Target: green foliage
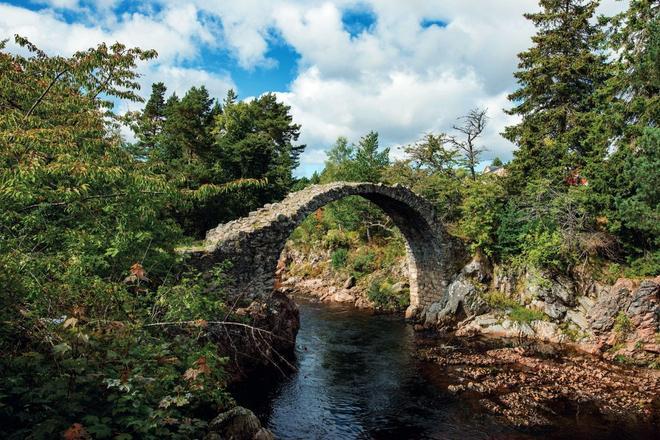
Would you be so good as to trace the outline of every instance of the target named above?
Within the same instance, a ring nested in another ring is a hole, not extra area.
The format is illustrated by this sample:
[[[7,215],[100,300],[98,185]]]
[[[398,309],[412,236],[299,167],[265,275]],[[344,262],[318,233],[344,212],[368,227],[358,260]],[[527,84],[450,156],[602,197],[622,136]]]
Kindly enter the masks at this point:
[[[343,248],[339,248],[332,252],[331,257],[331,263],[334,270],[341,270],[346,266],[348,258],[348,253],[347,249]]]
[[[367,294],[368,299],[374,303],[380,310],[399,311],[404,310],[408,307],[410,298],[409,289],[395,289],[390,279],[375,278],[370,285]]]
[[[514,74],[520,87],[508,97],[515,105],[507,113],[522,116],[522,120],[519,124],[507,127],[502,135],[519,146],[509,167],[511,191],[523,189],[528,179],[546,178],[555,184],[563,181],[569,171],[584,166],[592,159],[601,157],[606,152],[607,142],[602,137],[598,143],[594,137],[587,142],[593,110],[596,106],[595,89],[609,77],[605,54],[599,51],[604,38],[603,31],[592,21],[598,2],[583,0],[540,0],[541,11],[524,15],[537,27],[537,33],[532,39],[534,44],[531,48],[519,54],[519,70]]]
[[[293,145],[299,135],[300,126],[293,123],[287,106],[277,101],[275,95],[267,94],[248,102],[238,102],[234,93],[230,91],[222,106],[210,96],[205,87],[192,87],[181,99],[174,94],[165,100],[166,87],[159,83],[152,85],[152,94],[143,111],[129,116],[138,141],[132,148],[148,167],[167,176],[180,193],[181,198],[173,213],[186,232],[199,236],[219,222],[244,214],[266,203],[281,199],[295,184],[292,174],[305,145]]]
[[[346,232],[343,230],[333,229],[329,229],[322,240],[324,246],[329,249],[334,250],[341,248],[347,249],[355,242],[356,238],[355,234],[350,232]]]
[[[459,231],[471,245],[472,250],[481,249],[488,255],[494,255],[497,238],[497,233],[504,206],[505,192],[498,176],[485,175],[474,181],[465,181],[464,196],[461,208],[462,217],[459,224]]]
[[[499,291],[491,291],[484,294],[484,299],[489,306],[494,309],[503,310],[513,308],[521,305],[509,297],[505,294]]]
[[[353,256],[350,263],[352,268],[353,273],[356,278],[360,278],[365,275],[372,272],[376,267],[376,255],[370,250],[363,249],[359,249],[357,253]]]
[[[616,317],[613,329],[619,342],[625,341],[625,340],[631,331],[633,327],[632,322],[625,312],[620,311]]]
[[[157,324],[162,319],[204,320],[225,309],[221,284],[210,286],[198,278],[186,277],[179,286],[177,267],[184,263],[173,251],[183,234],[170,213],[184,198],[174,182],[145,159],[155,148],[163,105],[158,88],[142,122],[145,131],[137,149],[126,149],[116,131],[119,119],[110,112],[113,98],[137,100],[136,62],[154,57],[154,52],[102,45],[66,58],[48,56],[20,37],[15,38],[30,56],[0,53],[0,285],[0,351],[0,432],[4,438],[58,438],[75,423],[80,423],[88,434],[101,438],[188,438],[200,436],[212,413],[232,404],[225,387],[224,362],[203,326],[173,326]]]
[[[508,317],[513,321],[519,323],[523,323],[528,324],[534,321],[540,321],[548,319],[547,315],[541,311],[530,309],[521,305],[517,305],[508,311]]]
[[[494,309],[506,312],[508,318],[515,322],[528,324],[534,321],[541,320],[546,320],[549,318],[543,312],[536,310],[527,308],[505,294],[498,291],[491,291],[484,294],[484,299],[489,306]]]

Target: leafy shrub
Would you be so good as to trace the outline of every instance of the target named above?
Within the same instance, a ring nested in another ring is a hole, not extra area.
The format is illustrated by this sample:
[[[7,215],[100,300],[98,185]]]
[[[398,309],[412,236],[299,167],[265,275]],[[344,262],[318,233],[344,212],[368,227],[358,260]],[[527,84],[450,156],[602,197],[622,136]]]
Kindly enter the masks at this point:
[[[505,191],[499,179],[495,176],[486,175],[473,182],[469,181],[464,188],[464,196],[461,208],[462,217],[459,223],[459,231],[468,241],[472,250],[481,249],[490,257],[496,253],[497,231],[504,207]]]
[[[347,262],[348,256],[348,251],[344,248],[340,248],[331,253],[331,263],[334,270],[339,270],[345,267]]]
[[[358,278],[362,276],[375,270],[375,263],[376,255],[371,251],[361,251],[354,256],[351,264],[355,276]]]
[[[404,310],[409,304],[410,298],[409,289],[403,289],[399,290],[395,289],[393,285],[389,279],[373,279],[370,285],[367,294],[368,299],[374,303],[379,309],[394,311]]]
[[[632,322],[626,313],[621,310],[616,317],[613,329],[616,335],[617,341],[624,341],[632,330]]]
[[[351,236],[343,230],[335,229],[330,229],[326,234],[323,239],[323,245],[327,248],[333,250],[340,248],[350,248],[353,241]]]
[[[513,321],[521,323],[529,323],[536,320],[547,320],[547,315],[540,311],[527,308],[505,294],[498,291],[492,291],[484,294],[484,299],[491,308],[499,310],[505,311],[508,317]]]
[[[484,299],[491,308],[496,309],[502,310],[512,308],[519,305],[516,301],[508,297],[506,294],[499,291],[491,291],[484,294]]]

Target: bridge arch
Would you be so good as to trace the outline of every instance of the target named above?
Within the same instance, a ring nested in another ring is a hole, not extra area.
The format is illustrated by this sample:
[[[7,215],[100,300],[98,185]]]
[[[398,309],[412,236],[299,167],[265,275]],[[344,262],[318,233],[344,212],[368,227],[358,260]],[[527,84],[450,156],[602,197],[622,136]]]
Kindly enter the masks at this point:
[[[414,316],[434,303],[441,300],[452,277],[464,262],[465,253],[458,242],[448,235],[429,202],[405,187],[371,183],[337,182],[329,184],[314,185],[290,194],[282,202],[266,205],[248,216],[223,224],[207,232],[203,250],[191,251],[206,268],[225,260],[231,261],[231,278],[233,283],[229,288],[250,298],[264,297],[273,291],[277,262],[288,238],[307,216],[328,203],[353,195],[361,196],[379,206],[393,221],[405,238],[410,282],[410,308],[407,315]]]

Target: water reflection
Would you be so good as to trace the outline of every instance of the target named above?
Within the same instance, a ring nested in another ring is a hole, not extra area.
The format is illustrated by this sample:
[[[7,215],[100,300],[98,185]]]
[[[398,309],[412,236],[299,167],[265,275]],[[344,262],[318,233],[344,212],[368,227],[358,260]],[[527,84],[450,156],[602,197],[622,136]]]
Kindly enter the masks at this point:
[[[560,427],[551,431],[530,433],[518,431],[485,413],[474,399],[453,396],[446,391],[450,379],[446,370],[436,364],[426,363],[415,358],[415,334],[400,317],[372,315],[346,306],[320,304],[299,299],[301,326],[296,345],[296,363],[298,371],[286,378],[269,376],[254,378],[239,387],[237,398],[240,404],[253,409],[264,423],[279,439],[530,439],[534,438],[557,439],[619,439],[648,438],[649,429],[640,427],[639,431],[621,425],[605,423],[598,419],[558,417]]]
[[[495,433],[509,432],[473,410],[468,404],[457,404],[451,396],[444,394],[428,381],[422,372],[423,366],[413,358],[413,331],[399,317],[377,316],[341,306],[331,306],[302,301],[300,305],[301,326],[296,348],[298,372],[283,380],[268,378],[251,382],[248,387],[243,387],[239,400],[257,413],[279,439],[348,439],[369,438],[386,439],[425,438],[442,439],[447,438],[478,439],[488,438]]]

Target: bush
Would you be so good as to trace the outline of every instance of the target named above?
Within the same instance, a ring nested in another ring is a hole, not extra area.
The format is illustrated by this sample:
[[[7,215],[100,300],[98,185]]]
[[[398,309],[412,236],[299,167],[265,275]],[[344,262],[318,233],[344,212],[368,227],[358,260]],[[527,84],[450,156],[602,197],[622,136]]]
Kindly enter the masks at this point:
[[[333,250],[340,248],[350,248],[353,242],[353,238],[347,233],[342,230],[336,229],[332,229],[327,232],[322,241],[323,245],[327,248]]]
[[[360,251],[353,259],[352,264],[352,268],[355,276],[358,278],[362,276],[375,270],[375,254],[370,251]]]
[[[402,289],[400,290],[394,289],[394,286],[389,279],[374,279],[370,285],[367,294],[368,299],[374,303],[378,309],[393,311],[398,311],[406,309],[410,302],[410,296],[409,289]]]
[[[473,182],[468,182],[464,190],[464,198],[461,207],[462,218],[459,223],[459,232],[470,244],[471,250],[481,249],[489,256],[495,255],[497,238],[496,234],[504,207],[505,191],[497,176],[486,175]]]
[[[527,308],[517,303],[507,314],[510,319],[515,322],[528,324],[535,321],[547,320],[547,315],[539,310],[535,310]]]
[[[344,248],[340,248],[331,253],[331,262],[333,270],[339,270],[345,267],[347,262],[348,256],[348,251]]]

